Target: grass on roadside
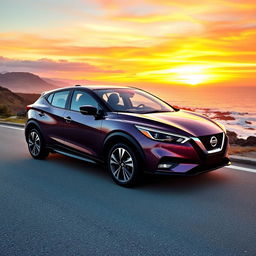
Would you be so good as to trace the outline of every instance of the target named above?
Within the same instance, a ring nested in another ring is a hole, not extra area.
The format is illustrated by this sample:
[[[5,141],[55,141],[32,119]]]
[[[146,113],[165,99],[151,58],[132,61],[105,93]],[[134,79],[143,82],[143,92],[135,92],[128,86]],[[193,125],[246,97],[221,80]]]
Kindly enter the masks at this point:
[[[21,124],[25,124],[27,120],[28,119],[24,117],[24,118],[17,117],[13,118],[15,117],[9,117],[5,118],[7,117],[1,117],[0,115],[0,121],[5,122],[17,123]]]

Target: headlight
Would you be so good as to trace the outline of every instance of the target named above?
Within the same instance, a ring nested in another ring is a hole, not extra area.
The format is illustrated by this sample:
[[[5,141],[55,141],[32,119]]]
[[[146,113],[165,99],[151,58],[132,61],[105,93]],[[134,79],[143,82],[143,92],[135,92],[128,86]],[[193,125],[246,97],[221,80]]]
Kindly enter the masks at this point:
[[[189,140],[191,138],[184,136],[180,135],[166,132],[157,130],[150,128],[136,125],[136,128],[143,134],[147,137],[154,140],[167,142],[176,143],[180,143],[182,144]]]

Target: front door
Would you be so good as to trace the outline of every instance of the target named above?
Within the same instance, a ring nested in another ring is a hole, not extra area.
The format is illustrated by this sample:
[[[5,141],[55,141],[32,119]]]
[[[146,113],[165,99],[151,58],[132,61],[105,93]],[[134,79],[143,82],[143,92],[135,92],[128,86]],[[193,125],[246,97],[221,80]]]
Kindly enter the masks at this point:
[[[97,157],[103,144],[104,134],[101,129],[102,124],[102,120],[98,120],[92,115],[85,115],[81,114],[80,110],[80,106],[89,105],[93,106],[99,109],[99,105],[96,99],[86,91],[81,89],[74,90],[70,105],[70,109],[65,112],[65,116],[67,124],[66,133],[67,134],[66,139],[67,145],[71,148],[92,156],[96,156]]]

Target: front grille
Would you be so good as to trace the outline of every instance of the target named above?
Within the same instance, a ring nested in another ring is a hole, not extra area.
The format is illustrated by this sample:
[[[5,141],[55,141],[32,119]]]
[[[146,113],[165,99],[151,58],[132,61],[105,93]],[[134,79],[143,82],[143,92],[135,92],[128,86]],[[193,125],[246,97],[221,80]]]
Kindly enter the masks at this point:
[[[198,137],[203,144],[207,151],[211,151],[219,149],[221,149],[221,148],[223,144],[224,137],[224,133],[218,133],[218,134],[203,136]]]

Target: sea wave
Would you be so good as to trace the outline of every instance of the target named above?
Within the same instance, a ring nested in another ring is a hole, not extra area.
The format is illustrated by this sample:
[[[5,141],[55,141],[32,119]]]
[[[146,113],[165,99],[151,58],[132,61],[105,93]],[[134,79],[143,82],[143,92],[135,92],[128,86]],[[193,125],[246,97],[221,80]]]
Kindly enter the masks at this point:
[[[216,108],[217,109],[209,108],[196,108],[192,109],[190,108],[182,107],[180,108],[185,109],[200,113],[212,119],[217,121],[225,126],[228,131],[231,131],[236,133],[238,138],[246,139],[251,136],[252,136],[256,137],[256,113],[241,112],[231,111],[222,111]]]

